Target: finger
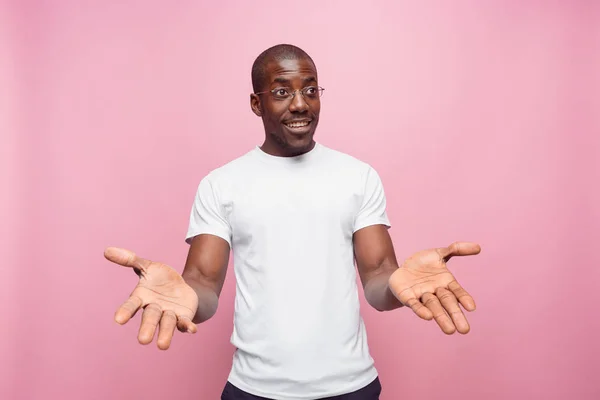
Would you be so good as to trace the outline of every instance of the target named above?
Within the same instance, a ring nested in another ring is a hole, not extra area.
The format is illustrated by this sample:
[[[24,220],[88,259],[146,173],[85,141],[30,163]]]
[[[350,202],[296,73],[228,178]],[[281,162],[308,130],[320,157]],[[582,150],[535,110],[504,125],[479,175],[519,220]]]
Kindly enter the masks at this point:
[[[130,320],[136,313],[138,309],[142,306],[142,301],[139,297],[135,296],[131,296],[130,298],[119,307],[115,314],[115,321],[120,324],[124,324]]]
[[[449,334],[453,334],[456,330],[456,329],[452,321],[444,309],[439,300],[434,294],[430,293],[425,293],[422,297],[422,301],[425,307],[429,309],[433,315],[433,317],[437,323],[444,333]]]
[[[459,333],[464,334],[468,333],[470,329],[468,322],[460,307],[457,299],[453,293],[447,289],[443,288],[438,288],[435,293],[437,297],[441,303],[446,312],[452,320],[453,323]]]
[[[481,252],[481,248],[478,244],[469,242],[456,242],[447,247],[437,249],[438,252],[443,260],[446,262],[451,258],[455,256],[467,256],[479,254]]]
[[[156,328],[160,320],[162,315],[162,311],[160,307],[156,304],[149,304],[144,310],[142,316],[142,320],[139,331],[138,336],[138,341],[142,344],[149,344],[152,340],[155,334]]]
[[[433,316],[430,310],[421,303],[416,297],[412,289],[407,289],[399,294],[399,296],[397,296],[401,303],[411,308],[414,313],[421,318],[427,320],[432,320]]]
[[[180,316],[179,318],[178,316],[177,326],[178,330],[182,332],[185,332],[193,334],[197,332],[197,326],[190,319],[186,317]]]
[[[453,293],[463,307],[468,311],[474,311],[476,308],[475,302],[473,298],[458,282],[454,280],[448,284],[448,287]]]
[[[165,311],[162,315],[160,322],[157,343],[159,349],[163,350],[167,350],[170,346],[171,342],[177,323],[177,318],[176,314],[172,311]]]
[[[393,294],[402,304],[411,308],[415,314],[421,318],[426,320],[430,320],[434,317],[429,310],[418,300],[416,294],[412,288],[408,288],[401,291],[392,290]]]
[[[129,267],[143,271],[151,264],[151,261],[139,257],[133,252],[125,249],[113,247],[108,247],[104,253],[105,258],[110,261],[117,264],[124,266]]]

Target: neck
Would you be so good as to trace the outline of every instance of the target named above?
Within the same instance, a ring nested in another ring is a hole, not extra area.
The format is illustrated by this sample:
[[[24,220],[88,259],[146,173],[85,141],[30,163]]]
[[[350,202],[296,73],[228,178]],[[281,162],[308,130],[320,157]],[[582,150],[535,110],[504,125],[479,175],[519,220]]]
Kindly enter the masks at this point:
[[[280,157],[293,157],[301,155],[306,153],[310,151],[314,148],[316,143],[313,139],[308,146],[300,148],[293,148],[293,147],[277,145],[265,140],[263,144],[259,147],[262,151],[270,155]]]

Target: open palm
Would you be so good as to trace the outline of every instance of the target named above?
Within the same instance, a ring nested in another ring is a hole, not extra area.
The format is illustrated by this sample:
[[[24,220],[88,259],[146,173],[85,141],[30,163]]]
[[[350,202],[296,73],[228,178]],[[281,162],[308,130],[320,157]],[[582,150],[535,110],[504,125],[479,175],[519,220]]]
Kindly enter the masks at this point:
[[[198,329],[192,321],[198,306],[198,296],[177,271],[165,264],[151,261],[136,256],[133,252],[123,249],[111,247],[106,249],[105,256],[108,260],[120,265],[133,268],[140,278],[139,282],[130,296],[118,309],[115,315],[115,321],[121,324],[127,323],[136,313],[139,309],[143,309],[142,319],[138,335],[139,343],[146,344],[152,342],[158,326],[158,348],[167,349],[170,345],[173,334],[176,327],[183,332],[195,333]]]
[[[468,311],[475,311],[475,301],[461,286],[446,266],[451,257],[474,255],[479,254],[481,248],[478,244],[463,242],[457,242],[445,248],[431,249],[417,252],[404,262],[402,266],[391,275],[389,281],[389,287],[402,304],[408,306],[420,317],[427,320],[435,319],[442,330],[450,335],[456,331],[465,334],[471,329],[459,305]]]

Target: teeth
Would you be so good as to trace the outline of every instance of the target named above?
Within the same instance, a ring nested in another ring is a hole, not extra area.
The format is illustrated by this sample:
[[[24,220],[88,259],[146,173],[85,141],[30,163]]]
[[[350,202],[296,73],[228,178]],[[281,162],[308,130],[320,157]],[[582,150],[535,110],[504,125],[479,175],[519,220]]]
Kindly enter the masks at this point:
[[[288,127],[295,128],[303,127],[308,125],[309,123],[309,121],[304,121],[302,122],[295,122],[286,124]]]

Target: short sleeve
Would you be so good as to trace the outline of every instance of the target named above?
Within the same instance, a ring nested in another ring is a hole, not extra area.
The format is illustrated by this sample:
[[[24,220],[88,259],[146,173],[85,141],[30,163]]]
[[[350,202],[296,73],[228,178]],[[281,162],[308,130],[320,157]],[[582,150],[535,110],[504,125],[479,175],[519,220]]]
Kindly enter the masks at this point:
[[[368,226],[375,225],[384,225],[390,229],[391,225],[386,210],[386,199],[384,189],[380,178],[377,172],[371,167],[369,167],[364,184],[363,200],[359,211],[355,219],[354,228],[353,233]]]
[[[189,245],[195,236],[202,234],[210,234],[220,237],[225,240],[231,245],[231,228],[227,218],[224,212],[224,208],[219,200],[213,184],[210,180],[210,175],[202,179],[198,187],[192,207],[186,241]]]

